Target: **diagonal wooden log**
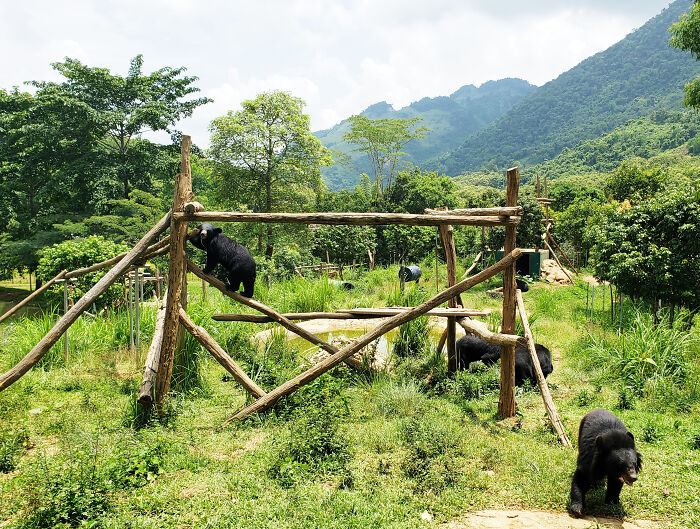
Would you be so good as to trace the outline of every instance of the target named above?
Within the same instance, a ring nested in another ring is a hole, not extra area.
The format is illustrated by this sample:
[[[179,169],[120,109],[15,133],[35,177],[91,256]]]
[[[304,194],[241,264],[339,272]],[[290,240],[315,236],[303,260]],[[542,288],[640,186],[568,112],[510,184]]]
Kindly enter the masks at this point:
[[[62,316],[54,326],[20,362],[0,377],[0,391],[5,389],[22,376],[34,365],[38,362],[80,315],[85,310],[134,263],[138,260],[148,247],[170,224],[171,212],[168,212],[127,254],[124,258],[77,301],[71,309]]]
[[[488,326],[484,323],[466,318],[458,318],[457,321],[467,334],[472,334],[478,336],[487,342],[503,346],[521,346],[525,347],[527,344],[525,338],[515,335],[496,333],[494,333],[488,330]]]
[[[536,375],[538,384],[548,416],[553,427],[558,436],[560,442],[565,446],[571,448],[571,443],[566,434],[560,420],[542,371],[536,351],[534,342],[527,317],[521,291],[516,289],[516,297],[518,310],[527,342],[528,349]]]
[[[58,280],[63,279],[66,275],[68,271],[64,270],[58,274],[38,289],[31,293],[21,301],[13,307],[0,316],[0,323],[14,314],[33,299],[37,297],[49,288]]]
[[[390,318],[361,337],[355,342],[343,348],[337,353],[323,360],[305,372],[293,378],[254,402],[238,411],[227,420],[224,425],[228,424],[234,420],[244,419],[254,413],[264,411],[274,404],[280,397],[290,394],[302,386],[310,382],[387,332],[422,315],[431,309],[443,303],[461,293],[495,275],[514,263],[521,254],[520,250],[516,248],[499,262],[483,271],[452,286],[423,303],[402,313]]]
[[[254,397],[261,397],[267,393],[261,388],[251,379],[247,375],[240,367],[219,345],[202,327],[195,324],[184,309],[180,307],[179,315],[180,321],[183,325],[200,344],[211,353],[218,362]]]
[[[338,352],[337,348],[329,344],[314,334],[294,323],[284,316],[273,309],[251,298],[248,298],[236,292],[228,290],[223,282],[212,276],[204,273],[199,267],[187,258],[185,259],[188,270],[209,283],[220,291],[225,295],[243,304],[261,312],[277,323],[313,344],[317,345],[328,352],[332,355]],[[347,363],[354,367],[361,367],[363,364],[355,359],[349,358]]]
[[[161,300],[156,316],[156,321],[153,338],[147,353],[141,385],[137,401],[144,406],[150,407],[153,403],[153,386],[159,363],[164,327],[166,302],[168,293],[166,289],[165,297]]]

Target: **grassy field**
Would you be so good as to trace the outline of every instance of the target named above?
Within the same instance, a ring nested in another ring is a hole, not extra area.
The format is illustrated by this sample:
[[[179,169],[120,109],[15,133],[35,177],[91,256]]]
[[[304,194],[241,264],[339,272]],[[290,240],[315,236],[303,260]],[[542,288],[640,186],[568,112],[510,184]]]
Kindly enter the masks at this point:
[[[167,413],[161,421],[146,417],[134,404],[140,378],[134,354],[128,350],[128,320],[122,312],[103,319],[82,318],[71,330],[71,352],[66,366],[60,341],[42,363],[0,395],[0,527],[203,528],[404,528],[436,526],[467,511],[508,506],[565,512],[577,452],[561,447],[548,423],[538,391],[529,387],[517,389],[518,415],[513,421],[496,419],[498,367],[447,377],[434,349],[418,340],[428,322],[397,336],[418,348],[392,358],[393,373],[362,374],[342,365],[279,403],[273,411],[224,428],[220,423],[248,401],[245,393],[191,340],[185,345],[186,368],[177,371]],[[589,514],[658,520],[660,527],[700,527],[700,330],[653,328],[645,311],[626,305],[621,335],[610,321],[609,306],[596,308],[591,325],[586,310],[586,284],[567,287],[537,285],[524,295],[535,339],[553,351],[555,369],[548,381],[566,429],[574,444],[581,416],[594,407],[605,407],[618,415],[635,435],[645,465],[636,485],[623,488],[621,507],[604,506],[602,490],[588,495]],[[428,264],[419,290],[399,293],[395,267],[366,274],[356,280],[354,291],[336,290],[324,280],[305,282],[300,279],[256,286],[256,298],[280,310],[291,312],[414,303],[435,293],[435,280]],[[211,289],[204,302],[198,280],[190,282],[188,313],[217,339],[260,385],[268,390],[304,369],[304,360],[277,332],[260,350],[250,345],[251,334],[271,326],[210,321],[212,312],[239,312],[241,308]],[[41,317],[15,319],[0,326],[0,368],[4,371],[20,359],[51,325],[57,315],[49,313]],[[462,297],[469,308],[500,307],[482,285]],[[155,307],[142,309],[143,350],[152,332]],[[426,511],[433,516],[429,523],[420,517]]]

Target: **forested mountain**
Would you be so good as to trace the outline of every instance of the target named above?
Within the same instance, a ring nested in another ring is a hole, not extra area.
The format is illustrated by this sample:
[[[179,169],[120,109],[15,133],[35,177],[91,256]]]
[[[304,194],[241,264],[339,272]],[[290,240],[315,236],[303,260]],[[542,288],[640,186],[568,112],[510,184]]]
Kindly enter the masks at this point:
[[[661,13],[608,49],[585,60],[575,67],[534,91],[493,123],[466,140],[459,148],[423,165],[429,169],[436,169],[452,176],[480,168],[499,169],[515,163],[522,165],[535,164],[554,157],[567,147],[572,148],[582,140],[596,138],[633,119],[649,115],[657,109],[681,109],[684,84],[700,73],[700,64],[689,53],[669,47],[668,27],[692,6],[691,0],[677,0]]]
[[[449,96],[430,98],[426,97],[406,107],[396,110],[389,104],[384,101],[373,105],[360,113],[370,119],[401,119],[421,117],[420,125],[431,129],[423,139],[410,141],[405,148],[406,155],[404,159],[417,165],[450,149],[456,148],[466,137],[480,130],[502,115],[536,88],[525,80],[509,78],[485,83],[478,87],[467,85],[462,87]],[[369,172],[369,166],[363,153],[352,152],[353,146],[343,141],[343,135],[349,131],[349,124],[347,120],[329,129],[314,133],[326,147],[350,154],[351,163],[347,165],[337,164],[324,170],[324,178],[330,189],[348,188],[358,184],[360,172]]]

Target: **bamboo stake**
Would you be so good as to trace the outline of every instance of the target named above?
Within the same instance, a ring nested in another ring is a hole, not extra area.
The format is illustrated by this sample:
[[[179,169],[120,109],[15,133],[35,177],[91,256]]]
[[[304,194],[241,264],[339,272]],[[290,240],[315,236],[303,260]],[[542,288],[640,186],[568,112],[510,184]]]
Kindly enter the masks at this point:
[[[0,316],[0,323],[19,311],[19,309],[25,306],[32,300],[47,290],[57,281],[61,279],[64,279],[67,274],[67,270],[62,270],[61,272],[38,289],[31,293],[20,302]]]
[[[22,376],[47,352],[78,317],[142,255],[150,244],[166,229],[170,222],[172,212],[168,212],[127,254],[117,265],[104,276],[85,294],[73,306],[20,362],[0,377],[0,391],[5,389]]]
[[[164,327],[167,292],[167,289],[164,294],[164,298],[160,300],[160,304],[156,314],[156,322],[153,337],[150,346],[148,350],[143,373],[142,382],[137,400],[140,404],[150,407],[153,403],[153,393],[152,391],[154,380],[158,370]]]
[[[343,348],[336,354],[330,356],[303,373],[286,382],[274,390],[232,415],[224,424],[225,425],[237,419],[241,420],[249,416],[253,413],[264,411],[274,404],[279,398],[295,391],[300,387],[310,382],[387,332],[422,315],[426,312],[474,286],[495,275],[516,261],[521,254],[520,250],[516,249],[491,267],[449,288],[418,306],[407,310],[402,313],[392,317],[361,337],[355,342]]]
[[[537,378],[537,382],[543,399],[544,405],[552,425],[558,436],[560,443],[571,449],[571,443],[566,434],[558,415],[556,407],[553,401],[547,384],[544,377],[536,351],[533,337],[529,325],[525,309],[521,291],[516,289],[516,296],[519,313],[527,343],[528,349],[535,372]]]
[[[516,411],[515,394],[515,347],[511,345],[502,346],[500,377],[500,391],[498,409],[498,413],[502,418],[513,417]],[[515,297],[516,286],[515,281],[515,263],[503,271],[503,292],[502,333],[514,335],[515,331],[516,302]],[[507,175],[507,184],[506,205],[512,207],[517,205],[520,175],[519,177],[519,169],[515,167],[508,170]],[[504,253],[506,254],[516,249],[516,226],[506,226],[505,233]]]
[[[491,226],[517,225],[522,217],[516,216],[468,216],[447,214],[441,215],[423,214],[385,213],[332,212],[322,213],[258,213],[236,212],[203,212],[188,214],[178,212],[174,214],[175,221],[214,222],[240,222],[273,223],[321,224],[338,225],[413,225],[436,226],[445,224],[460,225]]]
[[[221,365],[253,396],[261,397],[267,393],[261,388],[251,379],[247,375],[240,367],[201,326],[196,325],[189,317],[184,309],[180,306],[179,315],[180,321],[183,325],[190,333],[204,348],[208,350]]]
[[[187,223],[176,221],[174,215],[170,227],[170,241],[168,287],[169,295],[167,299],[164,333],[156,382],[156,405],[160,414],[165,396],[169,390],[173,364],[179,333],[179,310],[181,305],[183,294],[182,290],[183,278],[186,274],[185,261],[185,240],[187,232]],[[176,179],[172,209],[173,213],[182,211],[186,203],[193,198],[191,179],[190,155],[191,137],[183,134],[181,142],[181,170]]]

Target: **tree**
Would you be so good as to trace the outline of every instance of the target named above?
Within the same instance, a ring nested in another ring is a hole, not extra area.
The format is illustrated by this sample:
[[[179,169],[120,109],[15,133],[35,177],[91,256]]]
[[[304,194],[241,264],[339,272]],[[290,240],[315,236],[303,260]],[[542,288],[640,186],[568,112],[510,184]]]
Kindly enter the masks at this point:
[[[649,166],[643,163],[639,164],[634,162],[623,162],[618,169],[611,174],[606,180],[604,187],[605,194],[617,201],[646,199],[658,192],[661,188],[666,176],[665,172],[658,168]]]
[[[259,212],[279,211],[282,207],[303,208],[310,204],[314,195],[321,185],[321,167],[332,164],[331,156],[318,139],[310,132],[308,115],[303,113],[304,101],[286,92],[275,91],[258,95],[254,100],[247,100],[242,103],[242,110],[214,119],[210,124],[211,140],[211,155],[217,166],[217,194],[220,201],[239,207],[246,204]],[[266,227],[266,242],[265,255],[271,259],[274,249],[274,236],[272,224]],[[262,246],[262,235],[258,246]]]
[[[388,189],[384,197],[388,207],[393,211],[421,214],[428,208],[447,207],[454,210],[458,205],[457,186],[451,178],[445,175],[439,176],[437,172],[423,172],[415,167],[412,171],[401,171],[396,174],[395,180]]]
[[[356,115],[348,119],[351,127],[350,131],[343,136],[343,140],[360,146],[356,150],[367,154],[372,170],[377,193],[381,196],[386,188],[391,187],[392,179],[398,168],[399,157],[405,155],[402,149],[406,143],[415,138],[423,138],[429,129],[422,127],[415,128],[416,124],[423,118],[417,117],[406,119],[379,119],[373,120],[361,115]]]
[[[690,12],[682,15],[679,21],[672,25],[669,30],[673,35],[670,40],[670,44],[675,47],[685,51],[689,51],[696,60],[700,60],[700,0],[695,0]],[[686,94],[684,100],[685,105],[696,109],[700,109],[700,77],[697,77],[685,85],[685,90]]]
[[[191,115],[195,108],[212,100],[206,97],[184,100],[189,95],[199,91],[193,84],[198,78],[189,76],[180,77],[186,68],[164,67],[147,75],[142,75],[143,57],[139,54],[131,60],[129,71],[126,77],[113,74],[106,68],[88,67],[76,59],[66,58],[64,62],[53,63],[53,68],[61,73],[66,79],[63,83],[43,82],[33,82],[40,92],[61,94],[71,98],[86,108],[96,139],[107,151],[115,155],[114,165],[123,187],[122,198],[128,199],[133,179],[138,177],[131,173],[129,156],[133,138],[146,131],[171,131],[171,127],[180,119]]]

